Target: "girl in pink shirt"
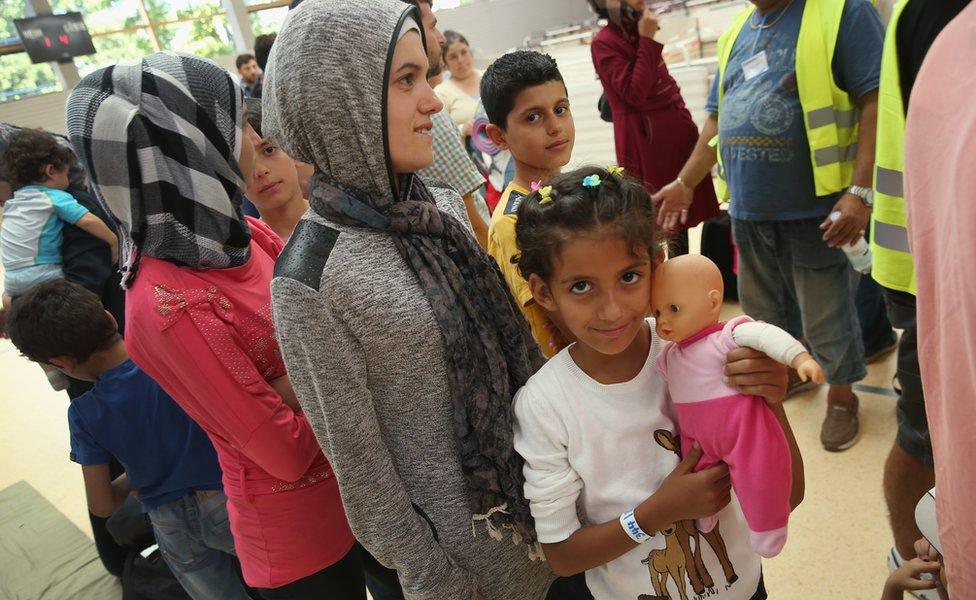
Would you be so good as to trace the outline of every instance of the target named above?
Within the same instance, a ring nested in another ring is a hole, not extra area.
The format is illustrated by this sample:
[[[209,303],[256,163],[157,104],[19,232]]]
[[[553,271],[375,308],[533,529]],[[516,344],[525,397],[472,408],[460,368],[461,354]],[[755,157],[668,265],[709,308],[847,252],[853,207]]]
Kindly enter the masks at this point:
[[[330,598],[364,598],[362,555],[348,525],[333,473],[292,393],[272,326],[269,285],[282,242],[266,225],[240,215],[242,188],[254,174],[254,149],[245,137],[240,91],[223,69],[206,60],[161,53],[147,56],[138,63],[116,65],[91,74],[73,91],[68,103],[69,130],[99,197],[123,231],[123,284],[127,289],[127,347],[133,359],[164,388],[210,436],[219,456],[231,525],[245,581],[267,598],[279,597],[281,588],[314,584]]]

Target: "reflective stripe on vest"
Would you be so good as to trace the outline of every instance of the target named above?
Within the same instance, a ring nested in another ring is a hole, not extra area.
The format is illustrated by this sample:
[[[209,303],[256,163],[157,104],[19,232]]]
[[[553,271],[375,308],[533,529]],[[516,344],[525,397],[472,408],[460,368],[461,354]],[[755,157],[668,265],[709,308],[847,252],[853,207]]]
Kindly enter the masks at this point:
[[[913,294],[917,291],[914,267],[909,249],[903,183],[905,117],[897,55],[897,43],[896,34],[900,17],[909,0],[902,0],[894,7],[888,27],[884,46],[879,93],[875,174],[874,175],[875,203],[872,213],[871,236],[871,247],[873,255],[872,277],[884,287]]]
[[[852,178],[857,146],[858,112],[849,95],[838,87],[833,77],[832,59],[844,8],[845,0],[806,0],[796,47],[796,71],[798,92],[811,154],[811,160],[817,196],[823,196],[844,190],[849,186]],[[725,71],[735,42],[747,20],[752,17],[756,7],[751,6],[735,17],[728,31],[718,41],[719,77],[718,95],[719,119],[724,98]],[[728,198],[727,185],[720,179],[716,185],[723,198]],[[718,156],[721,171],[721,152],[719,147]]]
[[[854,127],[857,123],[857,110],[840,111],[832,107],[825,107],[807,113],[807,121],[811,129],[831,125],[835,125],[839,127]]]

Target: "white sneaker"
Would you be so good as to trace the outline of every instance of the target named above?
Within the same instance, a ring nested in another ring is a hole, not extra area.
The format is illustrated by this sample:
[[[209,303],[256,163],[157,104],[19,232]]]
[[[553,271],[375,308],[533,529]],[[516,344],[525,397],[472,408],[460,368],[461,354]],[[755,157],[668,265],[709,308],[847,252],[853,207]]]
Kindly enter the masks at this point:
[[[889,573],[894,571],[906,562],[895,548],[891,548],[888,554],[887,560]],[[908,594],[922,600],[941,600],[937,590],[933,589],[929,590],[907,591]],[[920,576],[924,579],[933,579],[932,575],[928,573],[924,573]]]

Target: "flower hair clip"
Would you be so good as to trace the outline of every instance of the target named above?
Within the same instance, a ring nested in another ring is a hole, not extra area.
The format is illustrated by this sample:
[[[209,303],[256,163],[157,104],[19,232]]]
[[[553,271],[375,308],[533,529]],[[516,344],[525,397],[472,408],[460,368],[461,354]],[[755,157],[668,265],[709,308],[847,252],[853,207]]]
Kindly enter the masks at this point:
[[[546,186],[536,189],[536,190],[540,197],[539,204],[540,206],[544,206],[549,204],[553,202],[553,199],[551,195],[552,190],[552,186]]]
[[[619,166],[613,165],[609,165],[606,169],[609,175],[622,175],[624,172],[624,168]]]
[[[601,178],[597,174],[593,174],[584,178],[582,183],[583,187],[592,189],[600,186],[601,182]]]
[[[540,181],[534,181],[530,183],[530,187],[531,191],[538,191],[542,186],[542,182]]]

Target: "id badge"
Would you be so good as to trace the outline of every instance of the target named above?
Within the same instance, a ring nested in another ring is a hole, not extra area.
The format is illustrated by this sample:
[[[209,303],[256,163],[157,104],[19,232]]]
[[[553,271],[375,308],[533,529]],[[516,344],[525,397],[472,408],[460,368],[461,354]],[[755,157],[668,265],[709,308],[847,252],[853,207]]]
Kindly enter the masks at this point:
[[[743,62],[742,67],[745,80],[748,81],[768,71],[769,67],[765,50],[763,50],[749,59]]]

